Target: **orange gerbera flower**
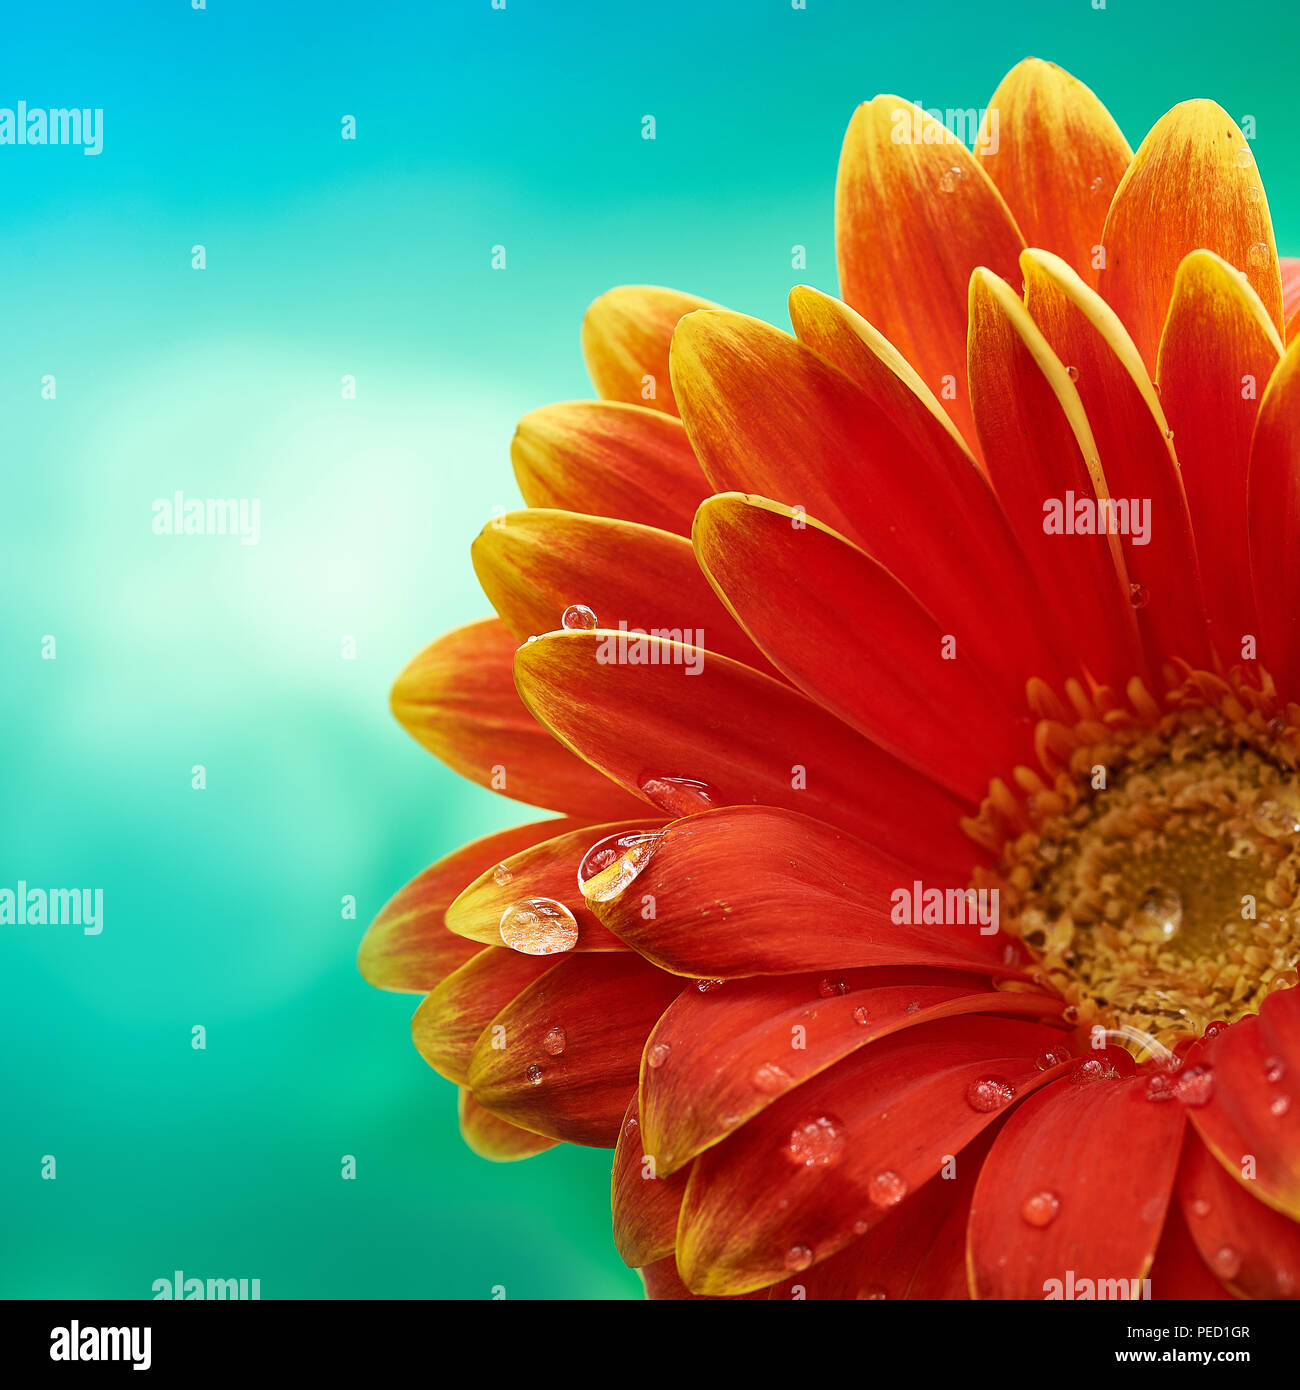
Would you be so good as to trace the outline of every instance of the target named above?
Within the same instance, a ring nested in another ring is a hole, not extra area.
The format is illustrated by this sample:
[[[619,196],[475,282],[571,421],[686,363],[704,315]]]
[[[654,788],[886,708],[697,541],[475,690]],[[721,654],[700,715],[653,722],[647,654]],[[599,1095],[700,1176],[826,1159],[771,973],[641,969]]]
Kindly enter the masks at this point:
[[[916,107],[880,96],[853,115],[840,160],[836,218],[843,302],[803,286],[790,294],[794,335],[665,288],[618,288],[590,306],[582,343],[600,401],[547,406],[521,421],[512,454],[526,508],[489,524],[473,547],[475,569],[498,616],[451,633],[420,654],[395,683],[393,710],[414,738],[466,777],[562,815],[471,843],[417,877],[382,910],[361,947],[361,971],[377,986],[427,994],[413,1021],[417,1048],[461,1089],[463,1134],[486,1157],[520,1159],[562,1141],[612,1147],[614,1239],[655,1297],[1127,1297],[1148,1276],[1154,1297],[1297,1296],[1300,1280],[1300,641],[1300,349],[1294,316],[1300,276],[1279,261],[1261,180],[1243,134],[1216,104],[1185,102],[1158,121],[1135,156],[1095,95],[1056,66],[1028,60],[992,96],[998,131],[970,152]]]

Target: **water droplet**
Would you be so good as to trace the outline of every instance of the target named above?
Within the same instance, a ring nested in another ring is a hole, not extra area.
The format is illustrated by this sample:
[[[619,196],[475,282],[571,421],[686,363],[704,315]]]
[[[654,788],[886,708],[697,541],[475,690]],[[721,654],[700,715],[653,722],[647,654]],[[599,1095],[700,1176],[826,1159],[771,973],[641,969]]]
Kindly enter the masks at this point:
[[[788,1074],[779,1065],[766,1063],[759,1066],[753,1074],[752,1079],[753,1083],[758,1090],[769,1095],[776,1094],[785,1088],[790,1079]]]
[[[787,1147],[788,1154],[794,1163],[806,1167],[823,1167],[832,1165],[837,1162],[843,1153],[845,1142],[842,1122],[832,1116],[823,1115],[798,1125],[791,1133]]]
[[[1084,1084],[1104,1079],[1107,1073],[1106,1066],[1100,1058],[1093,1057],[1081,1061],[1071,1068],[1067,1076],[1069,1081],[1078,1084]]]
[[[576,919],[566,906],[552,899],[538,897],[521,900],[510,905],[501,918],[499,933],[505,945],[522,954],[540,956],[571,950],[576,943],[579,935]]]
[[[1077,381],[1079,376],[1078,368],[1072,365],[1068,365],[1066,368],[1067,374],[1072,381]]]
[[[712,979],[699,979],[697,982],[697,991],[702,994],[710,992],[725,983],[724,979],[718,978]]]
[[[702,780],[682,777],[663,777],[645,776],[638,781],[638,789],[666,814],[679,818],[711,809],[721,803],[717,790]]]
[[[552,1026],[543,1037],[542,1043],[543,1049],[554,1057],[563,1053],[567,1044],[567,1035],[564,1029],[558,1026]]]
[[[1177,1093],[1177,1078],[1167,1073],[1157,1072],[1148,1078],[1145,1094],[1147,1099],[1153,1101],[1168,1101],[1174,1099]]]
[[[939,180],[939,187],[943,193],[954,193],[961,184],[964,178],[964,171],[959,167],[953,166],[946,170]]]
[[[500,863],[493,869],[493,876],[494,880],[498,886],[506,886],[512,881],[513,875],[504,863]]]
[[[1209,1216],[1212,1209],[1210,1202],[1207,1199],[1198,1197],[1192,1200],[1190,1205],[1193,1215],[1200,1219],[1204,1219]]]
[[[1209,1066],[1198,1065],[1178,1074],[1175,1080],[1177,1098],[1186,1106],[1199,1108],[1207,1104],[1212,1097],[1214,1086],[1213,1072]]]
[[[1262,196],[1262,190],[1257,186],[1250,186],[1247,190],[1247,198],[1253,203],[1259,202]]]
[[[870,1301],[885,1301],[888,1297],[886,1290],[882,1286],[866,1286],[859,1295],[859,1300]]]
[[[1021,1212],[1023,1218],[1029,1225],[1039,1228],[1049,1226],[1058,1214],[1060,1202],[1056,1194],[1045,1190],[1029,1196],[1022,1205]]]
[[[905,1008],[905,1013],[909,1014],[913,1014],[919,1011],[920,1006],[918,1001],[910,1001]]]
[[[1240,1253],[1232,1247],[1225,1245],[1215,1252],[1211,1259],[1211,1264],[1214,1271],[1221,1279],[1231,1280],[1240,1272],[1242,1261]]]
[[[1275,1272],[1275,1283],[1279,1297],[1289,1299],[1295,1290],[1295,1278],[1288,1269],[1279,1267]]]
[[[1254,163],[1253,156],[1249,148],[1241,147],[1236,153],[1236,162],[1239,167],[1245,168],[1249,167]]]
[[[1251,808],[1251,818],[1256,828],[1263,834],[1272,839],[1281,839],[1300,831],[1300,821],[1291,807],[1277,800],[1266,798],[1255,803]]]
[[[1130,602],[1135,609],[1141,609],[1146,607],[1150,600],[1150,593],[1146,586],[1140,583],[1131,582],[1129,592]]]
[[[861,1219],[854,1222],[852,1229],[854,1234],[860,1236],[866,1233],[870,1228],[869,1222]]]
[[[662,839],[662,832],[631,831],[619,833],[603,838],[588,849],[580,862],[577,873],[579,889],[594,901],[609,901],[618,896],[639,873]],[[589,881],[613,867],[617,863],[621,864],[620,871],[588,894],[587,885]]]
[[[869,1020],[869,1010],[864,1006],[858,1006],[853,1013],[853,1017],[856,1023],[862,1025],[866,1025]]]
[[[1127,926],[1139,940],[1149,943],[1158,943],[1170,940],[1177,935],[1183,919],[1183,905],[1181,897],[1174,888],[1158,885],[1147,890],[1134,914],[1128,919]]]
[[[902,1176],[891,1170],[886,1170],[876,1174],[869,1180],[869,1195],[871,1200],[876,1206],[889,1207],[896,1205],[908,1194],[908,1184]]]
[[[813,1251],[807,1245],[794,1245],[786,1254],[784,1258],[784,1265],[788,1270],[797,1271],[805,1270],[811,1265],[813,1258]]]
[[[1206,1040],[1212,1039],[1218,1036],[1230,1026],[1226,1021],[1220,1020],[1216,1020],[1209,1023],[1206,1027],[1203,1035]]]
[[[1077,1006],[1073,1005],[1067,1005],[1062,1012],[1062,1019],[1068,1024],[1072,1025],[1078,1022],[1080,1017],[1080,1012]]]
[[[1044,1071],[1069,1061],[1071,1054],[1065,1048],[1053,1048],[1045,1051],[1036,1058],[1035,1065],[1039,1071]]]
[[[1290,1101],[1288,1097],[1284,1096],[1278,1096],[1270,1103],[1270,1111],[1273,1116],[1280,1118],[1284,1116],[1289,1112],[1290,1106]]]
[[[653,1069],[658,1069],[666,1062],[671,1052],[671,1045],[664,1042],[656,1044],[649,1049],[646,1055],[647,1066]]]
[[[835,980],[829,977],[825,977],[819,981],[818,990],[821,997],[828,998],[849,993],[849,985],[841,980]]]
[[[1257,242],[1249,248],[1246,259],[1249,266],[1259,268],[1267,266],[1271,259],[1269,248],[1265,242]]]
[[[524,1074],[527,1081],[532,1085],[540,1085],[543,1079],[543,1068],[538,1064],[534,1063],[527,1067]]]
[[[592,631],[597,627],[597,616],[591,608],[581,604],[568,606],[562,616],[562,624],[564,629],[571,630]]]
[[[971,1083],[966,1092],[966,1099],[971,1108],[981,1113],[988,1113],[1001,1108],[1015,1098],[1016,1092],[1014,1087],[1004,1079],[995,1077],[986,1077]]]
[[[1282,1057],[1272,1056],[1265,1061],[1265,1078],[1268,1083],[1276,1083],[1280,1081],[1285,1072],[1285,1065]]]
[[[1089,190],[1094,196],[1100,193],[1104,187],[1104,180],[1100,175],[1092,179],[1089,185]]]
[[[630,1117],[626,1122],[624,1126],[624,1134],[629,1137],[633,1136],[639,1128],[639,1120],[635,1117]]]

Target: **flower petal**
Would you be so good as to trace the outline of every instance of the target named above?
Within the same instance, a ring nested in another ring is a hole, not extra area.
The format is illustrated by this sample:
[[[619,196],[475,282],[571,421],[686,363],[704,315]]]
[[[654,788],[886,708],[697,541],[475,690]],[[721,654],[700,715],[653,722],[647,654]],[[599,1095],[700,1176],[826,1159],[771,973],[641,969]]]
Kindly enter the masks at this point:
[[[513,682],[516,641],[499,619],[487,619],[457,628],[421,651],[398,677],[391,694],[392,713],[414,739],[460,775],[512,798],[591,820],[616,819],[638,812],[640,804],[580,760],[574,758],[524,709]]]
[[[737,1300],[718,1300],[691,1293],[682,1282],[677,1270],[675,1257],[671,1256],[638,1270],[642,1278],[648,1300],[699,1301],[743,1301],[764,1300],[768,1297],[765,1289],[741,1297]]]
[[[805,1083],[696,1160],[683,1202],[677,1244],[678,1267],[693,1292],[735,1295],[782,1279],[804,1253],[816,1262],[836,1253],[939,1171],[946,1155],[958,1154],[999,1112],[974,1108],[967,1099],[968,1088],[991,1077],[1006,1083],[1017,1096],[1033,1089],[1044,1077],[1031,1058],[1060,1032],[1017,1021],[984,1018],[938,1021],[867,1047]],[[795,1138],[810,1121],[832,1128],[813,1154],[828,1160],[809,1163]]]
[[[1269,207],[1247,142],[1231,117],[1213,101],[1195,100],[1178,104],[1157,122],[1139,148],[1114,197],[1103,232],[1107,263],[1098,280],[1101,293],[1127,327],[1152,376],[1155,372],[1158,347],[1180,262],[1194,249],[1209,249],[1245,272],[1279,332],[1283,328],[1281,280]]]
[[[589,849],[610,836],[655,831],[664,821],[647,818],[582,827],[527,846],[521,852],[496,859],[465,887],[446,910],[447,930],[462,938],[488,945],[502,946],[500,929],[504,914],[511,905],[525,898],[544,897],[562,903],[573,915],[580,931],[574,951],[598,951],[626,949],[588,908],[578,885],[578,868]]]
[[[461,1086],[459,1093],[459,1118],[461,1133],[467,1144],[478,1156],[496,1162],[512,1162],[534,1156],[555,1146],[555,1140],[523,1130],[496,1116],[478,1104],[469,1090]]]
[[[634,404],[674,415],[678,414],[669,372],[669,349],[675,326],[681,317],[696,310],[717,308],[712,302],[687,293],[656,286],[620,286],[603,293],[588,308],[582,326],[582,348],[591,378],[601,398]]]
[[[1007,938],[982,934],[975,909],[964,896],[964,877],[929,879],[922,888],[955,890],[943,912],[954,917],[958,908],[970,918],[965,925],[915,924],[915,872],[878,849],[807,816],[764,805],[711,810],[670,824],[630,887],[614,898],[592,904],[604,923],[633,949],[671,971],[704,978],[723,978],[884,965],[928,965],[1001,976],[1018,974],[1017,956],[1004,960]]]
[[[1144,583],[1150,597],[1138,613],[1138,624],[1154,669],[1176,656],[1201,670],[1209,667],[1210,659],[1195,543],[1187,501],[1165,418],[1143,362],[1115,313],[1061,258],[1033,249],[1022,256],[1027,309],[1059,360],[1066,362],[1088,421],[1109,494],[1123,509],[1119,539],[1131,582]],[[1140,529],[1143,509],[1147,518],[1145,533]]]
[[[468,1083],[480,1103],[514,1124],[569,1142],[613,1148],[637,1077],[643,1044],[655,1020],[681,988],[681,982],[628,953],[588,954],[567,956],[500,1010],[478,1041],[470,1061]],[[561,1052],[552,1050],[562,1031]]]
[[[892,96],[880,96],[858,108],[850,122],[841,154],[836,193],[836,241],[842,296],[902,353],[941,400],[968,441],[975,441],[966,388],[967,287],[972,270],[983,264],[1008,277],[1015,274],[1017,257],[1025,243],[1001,195],[973,155],[921,108]]]
[[[968,1238],[972,1294],[983,1299],[1038,1299],[1076,1296],[1051,1281],[1109,1281],[1141,1281],[1149,1272],[1172,1189],[1183,1135],[1184,1115],[1180,1105],[1155,1103],[1146,1098],[1146,1076],[1088,1081],[1059,1080],[1019,1108],[999,1134],[981,1171],[972,1206]],[[1026,1202],[1056,1203],[1032,1219],[1025,1214]]]
[[[1300,607],[1295,600],[1300,591],[1300,337],[1292,342],[1273,374],[1261,400],[1252,443],[1248,482],[1251,568],[1260,635],[1259,658],[1280,687],[1285,700],[1300,697]]]
[[[926,969],[867,969],[808,975],[732,980],[705,990],[685,989],[658,1020],[647,1043],[647,1057],[658,1048],[668,1049],[661,1065],[641,1068],[642,1138],[657,1158],[660,1173],[673,1173],[799,1085],[860,1048],[899,1031],[940,1018],[985,1013],[1014,1013],[1046,1020],[1060,1015],[1063,1002],[1040,994],[992,991],[976,976]]]
[[[972,852],[957,826],[962,804],[893,759],[785,685],[724,657],[654,638],[638,639],[626,653],[644,664],[622,661],[617,632],[554,632],[520,648],[516,657],[517,686],[529,710],[563,743],[632,791],[650,779],[689,778],[709,785],[713,805],[760,801],[821,816],[900,854],[911,852],[919,862],[970,865]]]
[[[1058,626],[1072,637],[1076,650],[1097,681],[1119,688],[1145,668],[1118,537],[1048,533],[1046,502],[1107,495],[1093,437],[1073,382],[1017,295],[1005,282],[981,268],[972,275],[970,346],[972,404],[989,474]]]
[[[485,527],[471,548],[475,572],[488,599],[517,640],[559,628],[566,608],[577,603],[592,609],[604,628],[657,631],[746,663],[766,667],[766,663],[700,572],[690,541],[680,535],[632,523],[562,511],[527,509],[508,514]]]
[[[700,506],[692,536],[699,564],[757,647],[805,694],[909,766],[958,795],[977,802],[986,793],[991,770],[1027,760],[1027,733],[1008,713],[1012,695],[990,678],[890,573],[858,548],[815,519],[798,516],[781,504],[733,493],[713,497]],[[864,664],[873,672],[870,681],[861,679]]]
[[[1232,1296],[1205,1266],[1187,1229],[1180,1203],[1172,1201],[1167,1209],[1165,1222],[1149,1276],[1151,1297],[1155,1301],[1233,1301]]]
[[[412,1019],[412,1036],[418,1053],[441,1075],[459,1085],[467,1084],[470,1059],[479,1036],[505,1006],[555,963],[550,958],[525,955],[502,947],[479,948],[475,956],[439,983],[420,1005]]]
[[[448,930],[443,916],[452,902],[475,877],[510,855],[553,836],[579,829],[583,823],[563,818],[513,827],[466,844],[417,875],[386,903],[364,934],[358,956],[358,969],[367,982],[378,988],[397,991],[427,993],[447,975],[478,953],[476,944]]]
[[[1194,1134],[1189,1135],[1178,1177],[1178,1190],[1186,1224],[1198,1251],[1210,1271],[1238,1296],[1256,1299],[1300,1299],[1300,1225],[1255,1199],[1245,1186],[1234,1181]]]
[[[1288,324],[1300,309],[1300,258],[1281,258],[1279,263],[1283,297],[1283,312]]]
[[[690,1168],[667,1174],[661,1170],[655,1157],[647,1158],[639,1118],[638,1099],[634,1093],[624,1117],[614,1155],[612,1173],[612,1208],[614,1241],[620,1255],[629,1267],[641,1267],[670,1256],[674,1252],[679,1212]]]
[[[1098,273],[1092,268],[1094,247],[1100,244],[1110,201],[1131,161],[1133,152],[1107,109],[1087,86],[1053,63],[1028,57],[1011,69],[992,96],[975,154],[1005,199],[1028,245],[1049,250],[1064,259],[1092,286]]]
[[[1293,987],[1268,996],[1259,1014],[1239,1020],[1208,1044],[1203,1055],[1213,1073],[1213,1088],[1207,1103],[1187,1111],[1200,1137],[1229,1174],[1256,1198],[1293,1220],[1300,1220],[1300,988]]]
[[[680,421],[658,410],[615,402],[583,401],[548,405],[520,419],[510,450],[520,492],[529,507],[561,509],[614,518],[687,534],[694,511],[709,489]]]
[[[673,370],[686,428],[714,490],[757,494],[801,509],[851,540],[894,574],[965,649],[969,645],[987,669],[1005,666],[1020,680],[1058,670],[1049,641],[1052,630],[998,500],[966,450],[943,429],[930,423],[924,405],[899,403],[911,389],[897,377],[886,356],[858,371],[875,377],[871,388],[862,387],[803,343],[758,320],[727,312],[693,314],[680,324],[673,344]]]

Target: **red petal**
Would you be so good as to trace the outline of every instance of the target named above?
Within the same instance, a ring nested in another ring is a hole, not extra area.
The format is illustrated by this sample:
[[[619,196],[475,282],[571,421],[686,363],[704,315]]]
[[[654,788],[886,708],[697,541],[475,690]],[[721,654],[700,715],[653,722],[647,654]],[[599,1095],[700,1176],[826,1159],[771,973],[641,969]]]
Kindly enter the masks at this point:
[[[693,1291],[716,1294],[744,1292],[783,1279],[803,1253],[814,1262],[830,1257],[856,1237],[855,1223],[874,1226],[907,1192],[917,1190],[997,1116],[997,1111],[975,1109],[967,1098],[969,1088],[990,1077],[1006,1082],[1018,1096],[1040,1084],[1044,1076],[1031,1059],[1060,1032],[1021,1022],[982,1018],[943,1021],[874,1044],[808,1081],[695,1161],[680,1217],[677,1256],[682,1276]],[[829,1162],[808,1165],[791,1141],[806,1123],[828,1121],[838,1139]]]
[[[1161,1301],[1233,1301],[1232,1296],[1202,1263],[1196,1246],[1187,1229],[1180,1203],[1171,1201],[1149,1277],[1152,1300]]]
[[[636,1081],[643,1044],[655,1020],[680,989],[682,983],[628,953],[588,953],[561,960],[502,1009],[479,1038],[470,1063],[468,1082],[480,1103],[517,1125],[569,1142],[613,1148]],[[563,1032],[562,1051],[554,1052],[558,1029]]]
[[[459,1091],[459,1117],[461,1133],[470,1149],[481,1157],[496,1162],[511,1162],[534,1156],[555,1146],[555,1140],[523,1130],[496,1116],[478,1104],[470,1091],[463,1087]]]
[[[724,657],[654,638],[636,639],[627,653],[639,652],[651,665],[624,662],[618,634],[573,631],[548,635],[519,649],[516,659],[518,687],[528,708],[559,740],[631,791],[650,779],[687,778],[708,784],[713,805],[760,802],[818,815],[898,853],[914,855],[919,862],[969,866],[973,855],[958,826],[964,804],[909,770],[786,685]]]
[[[880,852],[816,820],[787,811],[758,806],[727,808],[688,817],[671,824],[633,882],[612,900],[590,904],[609,928],[637,951],[672,971],[710,979],[883,965],[928,965],[1000,975],[1018,974],[1018,965],[1004,962],[1005,937],[981,934],[974,907],[956,899],[943,905],[969,915],[965,925],[913,924],[915,873]],[[922,888],[957,887],[958,881],[930,880]]]
[[[358,956],[358,969],[370,985],[389,990],[425,993],[478,952],[477,945],[448,930],[444,920],[445,911],[468,882],[504,858],[549,837],[577,829],[582,822],[558,819],[517,826],[474,841],[436,862],[403,887],[384,906],[366,931]]]
[[[391,695],[393,714],[412,737],[460,775],[507,796],[591,820],[618,819],[641,810],[637,802],[562,747],[523,707],[513,681],[516,641],[499,619],[488,619],[453,630],[421,652],[399,676]]]
[[[1024,1104],[1009,1120],[995,1142],[981,1172],[973,1202],[968,1236],[973,1295],[984,1299],[1080,1297],[1065,1287],[1069,1281],[1138,1281],[1148,1274],[1170,1197],[1182,1141],[1184,1116],[1180,1105],[1148,1100],[1146,1076],[1088,1081],[1061,1080]],[[1040,1215],[1026,1217],[1026,1203],[1035,1202]],[[1055,1215],[1042,1223],[1054,1199]],[[1137,1297],[1128,1291],[1113,1297]]]
[[[648,1160],[643,1145],[644,1136],[639,1121],[638,1101],[635,1093],[624,1116],[614,1156],[612,1174],[612,1208],[615,1245],[625,1263],[632,1267],[645,1266],[671,1255],[674,1251],[679,1211],[690,1168],[669,1175],[661,1172],[654,1157]]]

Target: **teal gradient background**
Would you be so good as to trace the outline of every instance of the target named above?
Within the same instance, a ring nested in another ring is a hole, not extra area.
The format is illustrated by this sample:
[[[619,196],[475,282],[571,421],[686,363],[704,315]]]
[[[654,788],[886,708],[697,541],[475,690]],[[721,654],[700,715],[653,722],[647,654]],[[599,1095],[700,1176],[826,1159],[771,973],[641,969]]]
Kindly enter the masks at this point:
[[[262,1279],[263,1297],[533,1297],[638,1298],[641,1286],[609,1243],[608,1154],[565,1149],[513,1167],[476,1160],[458,1139],[454,1094],[409,1044],[413,998],[372,992],[354,970],[360,932],[388,896],[435,857],[530,812],[461,782],[401,733],[386,709],[391,678],[433,636],[485,612],[467,546],[494,507],[517,504],[507,449],[516,418],[546,401],[590,395],[577,342],[581,312],[615,282],[669,283],[785,325],[785,292],[796,279],[834,291],[832,188],[842,131],[856,103],[884,90],[940,107],[982,107],[1005,71],[1029,52],[1071,68],[1108,102],[1132,143],[1176,100],[1207,95],[1258,123],[1255,143],[1283,253],[1300,251],[1295,89],[1300,13],[1292,4],[1120,3],[874,5],[843,0],[720,0],[702,5],[465,0],[393,3],[55,3],[5,12],[0,105],[103,107],[104,151],[0,147],[0,506],[2,514],[0,885],[102,886],[106,930],[0,927],[2,1294],[145,1297],[170,1272]],[[151,502],[175,492],[261,498],[261,544],[152,535]],[[808,270],[790,271],[792,244],[807,246]],[[489,268],[493,244],[507,246],[508,271]],[[342,895],[357,895],[358,921],[340,918]],[[190,790],[193,764],[207,766],[208,790]],[[357,141],[340,140],[342,115],[357,117]],[[190,269],[193,244],[207,246],[208,270]],[[57,1157],[57,1181],[41,1181],[42,1155]],[[340,1180],[342,1155],[356,1155],[357,1180]],[[207,1051],[190,1049],[192,1025],[207,1027]],[[642,115],[656,116],[657,141],[640,139]],[[343,374],[356,375],[358,399],[340,399]],[[39,659],[44,635],[57,637],[57,661]],[[57,400],[40,399],[44,374],[57,376]],[[356,636],[358,660],[340,659],[343,636]]]

